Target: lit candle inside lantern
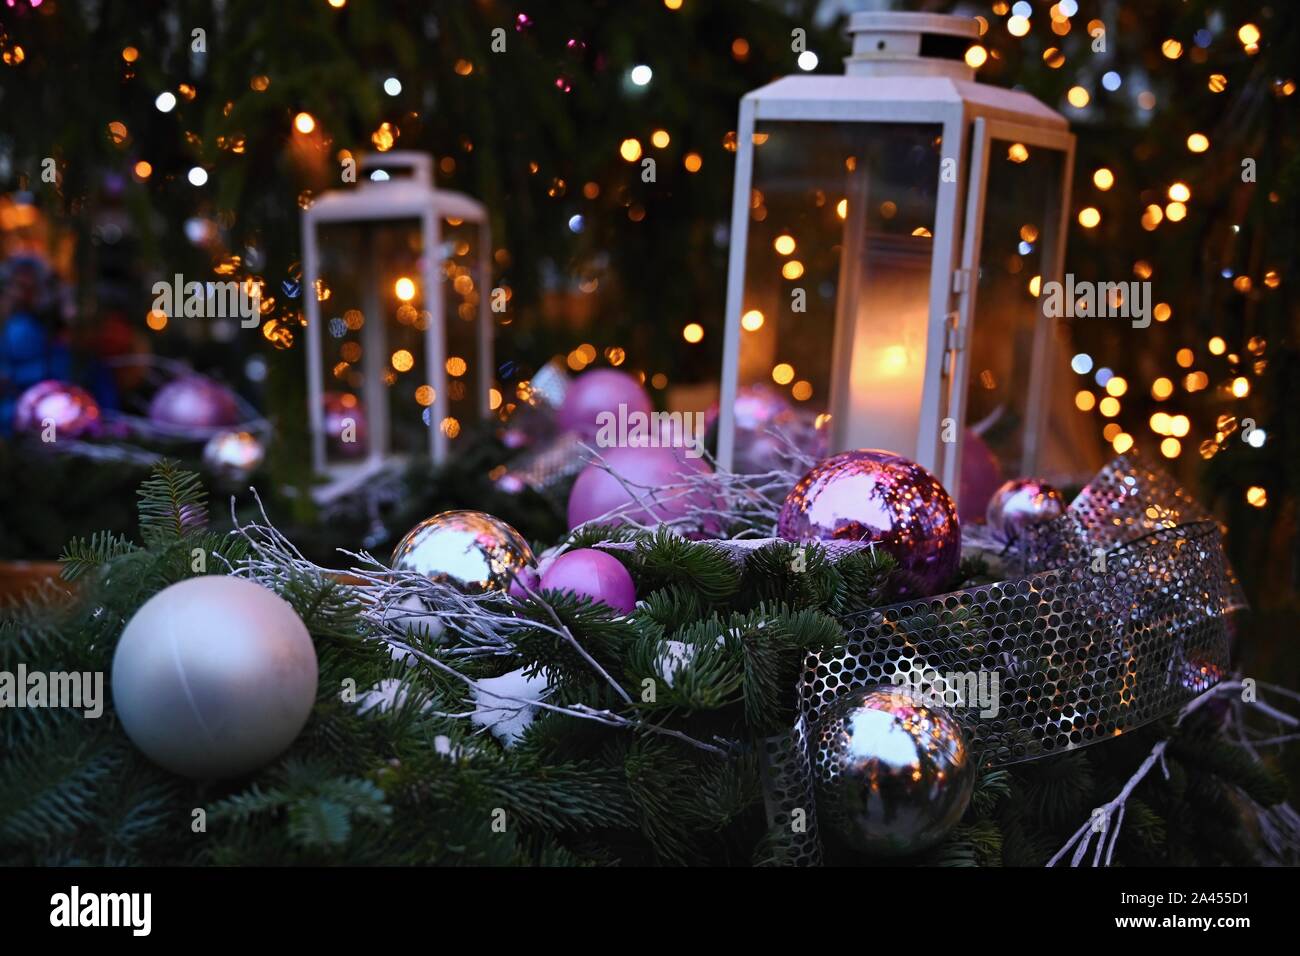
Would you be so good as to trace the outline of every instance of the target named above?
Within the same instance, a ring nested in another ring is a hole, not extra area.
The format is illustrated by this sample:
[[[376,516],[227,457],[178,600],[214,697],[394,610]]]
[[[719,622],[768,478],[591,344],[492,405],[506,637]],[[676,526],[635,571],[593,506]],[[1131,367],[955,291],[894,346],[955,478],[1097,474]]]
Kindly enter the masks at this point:
[[[854,284],[859,294],[854,311],[854,330],[841,329],[836,343],[852,336],[847,390],[838,389],[832,397],[832,448],[874,447],[915,458],[925,379],[925,362],[929,313],[930,239],[925,237],[872,234],[865,239],[866,251],[857,267],[860,274]]]

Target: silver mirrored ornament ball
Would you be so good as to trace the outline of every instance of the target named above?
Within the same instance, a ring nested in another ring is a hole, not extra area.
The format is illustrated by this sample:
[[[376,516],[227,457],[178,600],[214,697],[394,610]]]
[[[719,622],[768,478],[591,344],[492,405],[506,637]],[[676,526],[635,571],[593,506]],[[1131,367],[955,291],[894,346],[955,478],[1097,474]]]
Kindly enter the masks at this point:
[[[1052,520],[1065,514],[1067,505],[1061,493],[1051,485],[1037,478],[1007,480],[991,497],[985,514],[989,529],[1008,543],[1016,542],[1022,537],[1029,526]]]
[[[204,467],[224,483],[234,484],[248,480],[265,459],[265,447],[261,438],[247,431],[228,430],[219,432],[210,438],[203,449],[202,458]]]
[[[480,511],[458,510],[440,513],[416,525],[396,546],[390,563],[394,570],[414,571],[434,581],[451,585],[466,594],[478,594],[506,589],[519,571],[536,563],[529,544],[508,523]]]
[[[813,756],[819,818],[852,848],[873,856],[899,856],[920,852],[940,842],[966,811],[977,770],[962,727],[948,711],[905,689],[888,685],[874,685],[848,693],[829,709],[814,730]]]

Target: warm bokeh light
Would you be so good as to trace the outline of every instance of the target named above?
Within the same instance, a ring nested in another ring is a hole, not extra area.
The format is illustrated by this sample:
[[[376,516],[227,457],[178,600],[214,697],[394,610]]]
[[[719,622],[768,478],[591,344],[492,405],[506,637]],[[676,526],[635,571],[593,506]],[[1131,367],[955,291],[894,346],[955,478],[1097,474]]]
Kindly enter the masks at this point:
[[[416,297],[416,286],[414,281],[408,277],[402,277],[397,279],[394,285],[394,292],[398,299],[404,302],[410,302]]]
[[[1092,392],[1085,390],[1081,390],[1076,393],[1075,400],[1076,407],[1081,411],[1087,412],[1092,410],[1096,404],[1096,397]]]
[[[1112,447],[1117,454],[1123,454],[1131,450],[1134,444],[1132,436],[1125,432],[1120,431],[1112,440]]]
[[[1211,354],[1216,355],[1222,355],[1226,350],[1226,342],[1221,336],[1214,336],[1207,342],[1207,347]]]
[[[622,141],[619,148],[620,156],[626,161],[630,163],[635,162],[641,158],[643,150],[639,140],[632,138],[627,138]]]
[[[782,277],[792,281],[800,278],[804,273],[804,266],[799,260],[789,260],[782,267]]]
[[[1192,350],[1188,348],[1183,348],[1178,350],[1175,356],[1175,360],[1180,367],[1186,368],[1190,368],[1194,361],[1194,354]]]
[[[1166,437],[1161,441],[1160,448],[1161,453],[1164,457],[1172,459],[1178,457],[1181,453],[1182,448],[1181,443],[1176,437]]]
[[[1166,377],[1159,377],[1152,383],[1151,390],[1153,398],[1163,401],[1173,395],[1174,387],[1172,380]]]
[[[1107,380],[1105,387],[1108,394],[1117,397],[1121,397],[1127,392],[1128,384],[1125,379],[1119,376],[1113,376]]]
[[[789,384],[795,378],[795,370],[789,363],[779,363],[772,370],[772,378],[777,384],[784,385]]]
[[[968,48],[965,54],[965,61],[967,65],[973,69],[978,69],[987,61],[988,55],[987,50],[982,46],[977,44]]]
[[[745,312],[741,319],[742,328],[751,332],[759,330],[764,325],[764,316],[761,311],[754,309]]]
[[[1191,195],[1190,188],[1184,183],[1180,182],[1176,182],[1169,187],[1168,194],[1168,199],[1178,202],[1184,203],[1190,200]]]
[[[657,148],[664,148],[668,146],[671,140],[670,134],[666,130],[660,129],[653,132],[651,138],[652,144]]]
[[[684,340],[689,343],[694,344],[699,343],[704,338],[704,329],[701,324],[692,322],[688,324],[683,328],[682,333]]]
[[[1089,93],[1084,87],[1076,85],[1070,88],[1067,93],[1067,100],[1070,105],[1076,108],[1082,109],[1088,105],[1091,97]]]
[[[1268,502],[1267,491],[1263,486],[1253,485],[1246,490],[1245,495],[1246,501],[1251,505],[1257,508],[1262,508],[1266,506]]]
[[[1115,178],[1113,172],[1109,169],[1105,167],[1101,167],[1094,172],[1093,177],[1094,186],[1103,191],[1109,190],[1114,184]]]
[[[136,178],[143,181],[149,178],[152,173],[152,168],[151,164],[143,160],[139,160],[134,166],[133,171]]]
[[[686,169],[689,173],[697,173],[702,167],[702,158],[699,153],[693,152],[689,152],[684,158],[683,162]]]
[[[391,359],[392,367],[399,372],[408,372],[413,368],[414,362],[414,356],[409,350],[403,349],[399,349],[392,354]]]
[[[1105,417],[1111,418],[1117,416],[1121,409],[1120,401],[1112,396],[1106,396],[1099,402],[1099,411]]]
[[[799,401],[806,401],[813,396],[813,387],[811,383],[805,380],[801,380],[793,385],[791,393],[793,398]]]
[[[1210,141],[1206,135],[1198,132],[1188,136],[1186,143],[1189,150],[1194,153],[1202,153],[1209,149]]]
[[[789,255],[793,253],[796,247],[796,242],[794,238],[787,234],[783,234],[776,237],[773,244],[776,251],[782,255]]]
[[[299,112],[294,119],[294,128],[300,133],[304,135],[312,133],[316,127],[316,122],[314,117],[308,112]]]
[[[1094,207],[1086,207],[1078,213],[1078,222],[1085,228],[1091,229],[1097,226],[1101,220],[1101,215],[1099,210]]]
[[[1171,222],[1178,222],[1183,220],[1187,214],[1187,208],[1185,204],[1181,202],[1171,202],[1165,206],[1165,217]]]
[[[1241,376],[1239,376],[1233,379],[1230,386],[1232,395],[1237,398],[1243,398],[1249,395],[1251,387],[1249,380]]]

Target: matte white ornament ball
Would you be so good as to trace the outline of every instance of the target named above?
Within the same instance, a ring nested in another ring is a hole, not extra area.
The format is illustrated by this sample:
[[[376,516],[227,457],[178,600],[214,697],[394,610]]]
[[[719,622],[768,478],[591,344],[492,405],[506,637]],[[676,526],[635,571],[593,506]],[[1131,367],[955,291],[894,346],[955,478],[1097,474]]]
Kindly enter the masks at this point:
[[[317,694],[318,666],[315,650],[305,625],[287,602],[265,587],[241,578],[205,575],[172,584],[145,603],[128,622],[117,647],[112,666],[112,687],[115,709],[129,738],[149,759],[178,774],[199,780],[237,777],[265,765],[289,747],[305,725]]]

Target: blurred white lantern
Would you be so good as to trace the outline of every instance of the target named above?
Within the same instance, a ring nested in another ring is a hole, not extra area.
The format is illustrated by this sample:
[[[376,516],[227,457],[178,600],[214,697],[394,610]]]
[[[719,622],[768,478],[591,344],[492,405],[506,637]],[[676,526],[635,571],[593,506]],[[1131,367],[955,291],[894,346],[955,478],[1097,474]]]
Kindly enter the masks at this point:
[[[965,424],[977,424],[1008,472],[1032,475],[1045,422],[1044,398],[1054,356],[1052,321],[1042,313],[1039,289],[1061,272],[1074,141],[1064,118],[1027,94],[976,83],[970,62],[981,62],[976,20],[946,15],[860,12],[850,19],[853,48],[844,76],[796,74],[747,94],[740,108],[719,433],[719,462],[730,468],[738,440],[731,408],[738,388],[774,383],[829,431],[830,451],[867,447],[890,449],[927,465],[954,494],[959,486],[960,444]]]
[[[433,188],[431,156],[412,152],[389,152],[361,160],[357,187],[325,192],[302,212],[303,261],[302,290],[307,316],[309,409],[314,469],[329,479],[319,495],[326,498],[356,489],[396,459],[424,453],[441,464],[464,430],[488,414],[492,375],[491,324],[488,312],[490,241],[485,207],[465,195]]]

